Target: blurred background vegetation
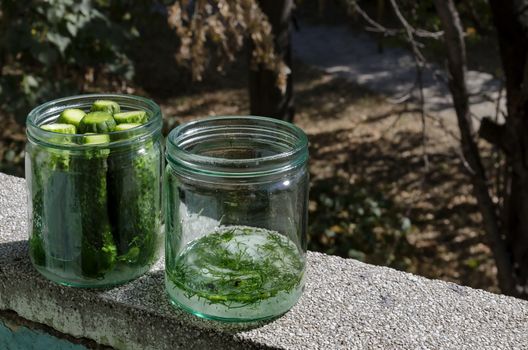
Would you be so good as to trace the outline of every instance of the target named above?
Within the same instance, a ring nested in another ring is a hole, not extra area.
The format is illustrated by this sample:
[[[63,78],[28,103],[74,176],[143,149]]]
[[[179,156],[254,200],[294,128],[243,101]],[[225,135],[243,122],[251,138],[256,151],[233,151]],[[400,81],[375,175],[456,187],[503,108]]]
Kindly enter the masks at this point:
[[[483,231],[471,186],[465,182],[458,156],[452,152],[455,141],[439,131],[428,136],[438,144],[430,150],[430,157],[437,160],[424,175],[421,164],[419,128],[415,118],[400,122],[400,116],[408,112],[390,105],[375,93],[338,78],[328,76],[291,57],[289,42],[274,54],[272,30],[281,24],[281,15],[271,28],[254,8],[271,2],[246,0],[228,1],[85,0],[0,0],[0,171],[23,177],[24,122],[28,112],[39,104],[58,97],[91,92],[117,92],[150,96],[163,107],[165,132],[183,121],[218,114],[245,114],[255,111],[251,90],[269,78],[254,72],[266,70],[276,74],[270,84],[285,93],[291,93],[288,69],[292,68],[296,86],[295,121],[308,132],[311,142],[310,249],[329,253],[497,291],[496,271],[489,248],[482,244]],[[481,55],[489,50],[498,52],[490,11],[485,0],[461,0],[456,3],[464,25],[469,49],[469,67],[502,76],[498,55]],[[286,16],[287,26],[280,30],[289,32],[297,25],[344,25],[361,32],[366,25],[357,13],[349,12],[349,0],[304,0],[295,2],[294,20]],[[401,9],[415,26],[437,31],[442,27],[431,1],[400,1]],[[362,6],[372,17],[388,26],[396,25],[397,20],[385,1],[362,1]],[[441,42],[430,40],[424,50],[426,56],[441,63],[445,50]],[[407,46],[400,37],[372,35],[381,48]],[[287,97],[280,112],[285,119],[293,117],[293,99]],[[451,201],[457,195],[463,197],[452,205]],[[224,14],[221,8],[235,3]]]

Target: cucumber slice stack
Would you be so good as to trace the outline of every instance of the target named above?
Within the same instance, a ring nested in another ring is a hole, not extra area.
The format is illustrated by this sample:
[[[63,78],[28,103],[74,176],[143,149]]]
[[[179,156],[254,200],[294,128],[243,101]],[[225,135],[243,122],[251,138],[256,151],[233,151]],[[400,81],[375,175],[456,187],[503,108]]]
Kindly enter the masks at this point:
[[[77,109],[67,109],[62,112],[57,120],[58,123],[70,124],[76,126],[74,127],[79,127],[80,122],[86,114],[83,110]]]
[[[87,135],[83,137],[83,143],[86,144],[100,144],[109,143],[110,139],[109,135],[105,134],[87,134]]]
[[[124,123],[122,124],[118,124],[115,129],[115,131],[122,131],[132,129],[142,125],[143,124],[137,123]]]
[[[120,112],[120,108],[119,104],[113,101],[109,100],[97,100],[92,104],[91,108],[91,112],[99,111],[106,112],[112,114],[118,113]]]
[[[105,133],[114,131],[116,126],[116,122],[110,113],[104,112],[92,112],[85,115],[80,122],[79,127],[79,131],[82,133]]]
[[[101,100],[94,101],[88,112],[81,109],[73,108],[66,109],[61,112],[55,123],[47,124],[41,126],[42,130],[65,134],[86,134],[90,136],[81,137],[77,142],[84,145],[91,144],[102,144],[125,139],[130,137],[134,134],[125,132],[131,129],[136,128],[148,122],[149,118],[147,112],[143,110],[137,110],[121,112],[121,107],[117,102],[110,100]],[[120,132],[111,137],[107,134],[115,131]]]
[[[113,115],[115,120],[118,124],[138,123],[142,124],[146,122],[147,120],[147,116],[145,111],[130,111],[128,112],[117,113]]]
[[[57,133],[70,134],[75,134],[76,132],[76,127],[73,125],[61,123],[54,123],[50,124],[43,125],[40,127],[44,130]]]

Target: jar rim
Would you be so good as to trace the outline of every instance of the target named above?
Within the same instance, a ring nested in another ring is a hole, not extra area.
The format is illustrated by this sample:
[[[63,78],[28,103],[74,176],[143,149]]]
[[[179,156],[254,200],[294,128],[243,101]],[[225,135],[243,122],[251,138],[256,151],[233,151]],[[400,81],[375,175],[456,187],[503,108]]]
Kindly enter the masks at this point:
[[[184,173],[202,174],[208,176],[239,177],[250,177],[281,173],[296,168],[305,164],[308,158],[308,139],[304,131],[296,125],[282,120],[260,116],[215,116],[193,121],[180,125],[171,131],[167,137],[166,156],[168,163],[176,166],[178,170]],[[235,130],[240,130],[236,135],[244,135],[241,131],[250,132],[257,136],[264,136],[270,143],[283,141],[286,150],[269,155],[246,158],[232,158],[197,154],[185,148],[186,144],[196,139],[199,142],[205,140],[209,137],[214,136],[227,140],[227,135],[235,135]],[[284,139],[288,139],[288,145]]]
[[[50,147],[71,149],[76,148],[82,149],[89,148],[106,148],[120,145],[129,144],[152,134],[157,131],[161,131],[162,121],[161,109],[153,100],[140,96],[128,94],[104,93],[98,93],[96,94],[83,94],[64,97],[48,101],[32,109],[28,114],[26,121],[26,133],[28,138],[45,144]],[[127,130],[107,132],[106,135],[134,135],[122,140],[116,139],[107,143],[99,144],[84,144],[72,142],[65,144],[50,142],[46,140],[61,138],[73,140],[85,137],[87,135],[78,133],[72,134],[62,134],[42,129],[37,121],[38,118],[44,115],[57,115],[63,110],[69,108],[78,108],[82,105],[98,99],[103,99],[116,100],[120,104],[127,103],[131,104],[138,103],[143,107],[147,108],[151,116],[147,122],[136,128]]]

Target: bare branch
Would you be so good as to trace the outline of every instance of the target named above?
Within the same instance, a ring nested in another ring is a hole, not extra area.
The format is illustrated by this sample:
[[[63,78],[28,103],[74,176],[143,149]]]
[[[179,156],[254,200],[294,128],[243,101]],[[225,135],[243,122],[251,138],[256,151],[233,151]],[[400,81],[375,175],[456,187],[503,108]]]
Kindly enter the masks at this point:
[[[395,14],[405,30],[408,42],[411,46],[414,55],[418,65],[423,66],[425,59],[423,55],[419,49],[417,42],[414,37],[416,30],[410,25],[406,19],[402,14],[395,0],[389,0]]]
[[[449,78],[449,86],[453,99],[461,136],[462,151],[469,164],[474,171],[471,177],[474,193],[481,211],[484,225],[497,266],[499,285],[504,293],[516,295],[515,282],[512,263],[505,243],[501,234],[496,208],[491,198],[488,184],[488,180],[474,136],[469,106],[469,100],[466,83],[466,53],[462,26],[453,0],[433,0],[445,32],[444,38],[447,52]]]
[[[399,29],[388,28],[379,23],[373,19],[359,6],[355,0],[349,2],[349,4],[355,12],[359,14],[370,26],[370,27],[365,28],[370,31],[382,33],[386,36],[393,36],[401,33],[403,31]]]
[[[352,0],[347,3],[352,7],[353,11],[359,14],[370,26],[365,28],[369,31],[381,33],[387,36],[393,36],[398,35],[404,33],[403,29],[388,28],[371,18],[359,5],[356,0]],[[432,32],[422,29],[415,29],[414,27],[410,26],[413,35],[422,38],[440,39],[443,35],[443,31]]]
[[[426,117],[423,80],[423,70],[426,64],[426,60],[420,49],[425,46],[416,40],[416,37],[438,38],[442,36],[443,32],[431,32],[421,29],[415,29],[406,19],[401,12],[399,7],[395,0],[390,0],[391,6],[403,29],[395,29],[386,27],[371,18],[359,5],[356,0],[350,0],[349,4],[353,10],[361,16],[371,27],[367,28],[373,31],[381,33],[387,36],[395,36],[403,33],[408,44],[409,42],[415,63],[416,71],[416,79],[415,83],[407,93],[392,101],[398,103],[406,102],[411,96],[414,90],[418,88],[419,98],[420,117],[422,124],[422,141],[424,168],[426,173],[429,168],[429,163],[427,149],[427,140]]]
[[[499,93],[496,101],[495,112],[495,116],[494,121],[497,122],[498,122],[499,116],[501,112],[501,103],[504,87],[504,81],[502,80],[501,79],[499,89]]]
[[[407,37],[407,41],[410,45],[412,50],[416,68],[416,84],[418,88],[419,96],[420,117],[422,124],[422,137],[423,159],[426,172],[429,170],[429,162],[427,152],[427,142],[425,108],[423,77],[423,69],[425,65],[425,58],[419,48],[414,36],[415,30],[409,23],[402,14],[395,0],[389,0],[393,10],[404,29]]]

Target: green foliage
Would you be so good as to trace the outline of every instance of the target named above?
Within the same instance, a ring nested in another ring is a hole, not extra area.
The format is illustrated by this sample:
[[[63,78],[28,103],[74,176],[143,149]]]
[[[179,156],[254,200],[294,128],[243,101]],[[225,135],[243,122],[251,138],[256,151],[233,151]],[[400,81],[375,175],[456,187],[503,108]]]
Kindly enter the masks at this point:
[[[410,219],[401,214],[402,210],[391,201],[380,191],[375,190],[363,183],[350,185],[333,181],[327,185],[319,184],[313,188],[318,191],[311,193],[313,207],[310,214],[311,220],[309,229],[310,235],[309,249],[356,259],[370,263],[394,267],[400,269],[405,270],[410,263],[407,257],[412,255],[410,251],[412,247],[407,241],[406,236],[412,228]]]
[[[73,94],[82,91],[84,87],[84,76],[89,70],[118,75],[124,79],[132,79],[134,71],[125,49],[127,44],[134,36],[134,28],[123,12],[120,20],[109,20],[116,9],[110,6],[109,1],[75,0],[20,1],[14,0],[1,0],[0,5],[0,74],[0,108],[5,112],[15,115],[18,121],[22,122],[30,109],[43,101],[60,96]],[[115,3],[125,4],[124,0]]]

